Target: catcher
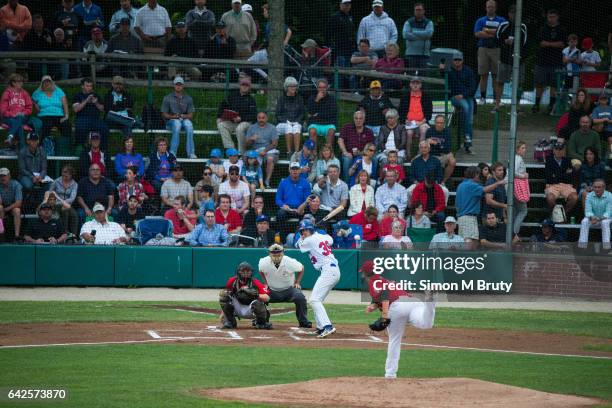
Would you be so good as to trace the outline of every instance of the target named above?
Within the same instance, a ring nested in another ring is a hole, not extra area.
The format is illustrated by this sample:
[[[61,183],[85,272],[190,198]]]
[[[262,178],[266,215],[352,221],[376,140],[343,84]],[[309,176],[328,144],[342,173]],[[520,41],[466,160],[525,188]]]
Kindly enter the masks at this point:
[[[266,306],[270,299],[268,287],[256,279],[252,278],[253,270],[252,266],[247,262],[241,262],[236,269],[236,276],[230,278],[227,283],[225,289],[221,290],[219,299],[221,308],[223,312],[223,328],[228,329],[233,329],[237,327],[236,317],[253,319],[254,326],[258,329],[270,330],[273,326],[269,322],[269,313]]]
[[[362,274],[364,281],[368,282],[368,288],[373,302],[366,309],[366,314],[379,309],[382,316],[369,326],[372,331],[382,331],[388,328],[389,341],[385,369],[385,378],[396,378],[401,350],[401,342],[407,324],[422,329],[430,329],[433,325],[435,313],[435,306],[431,292],[426,292],[424,302],[411,298],[410,294],[402,290],[388,289],[384,285],[392,282],[379,275],[373,273],[373,262],[369,260],[364,262],[359,270]]]

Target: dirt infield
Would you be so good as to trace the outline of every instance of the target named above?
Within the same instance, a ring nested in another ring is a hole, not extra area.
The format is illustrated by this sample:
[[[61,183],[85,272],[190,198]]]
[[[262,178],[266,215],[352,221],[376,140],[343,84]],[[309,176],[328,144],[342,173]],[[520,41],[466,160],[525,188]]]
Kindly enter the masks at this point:
[[[598,399],[547,393],[524,388],[465,378],[413,379],[407,378],[391,380],[368,377],[340,377],[285,384],[238,388],[213,389],[199,390],[198,394],[212,399],[271,404],[293,407],[303,407],[334,406],[352,408],[383,408],[394,407],[398,408],[419,407],[449,407],[512,408],[516,407],[527,408],[582,407],[600,404]],[[325,396],[324,400],[312,399],[315,395]]]

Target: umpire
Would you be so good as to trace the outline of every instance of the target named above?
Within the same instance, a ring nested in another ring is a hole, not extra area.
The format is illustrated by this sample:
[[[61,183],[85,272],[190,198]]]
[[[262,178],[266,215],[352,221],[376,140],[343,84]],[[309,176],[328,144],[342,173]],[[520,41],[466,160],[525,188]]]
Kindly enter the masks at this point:
[[[293,302],[296,307],[296,316],[299,323],[299,327],[306,328],[311,328],[312,324],[307,317],[307,302],[300,285],[304,272],[304,266],[296,260],[288,256],[284,256],[284,248],[278,244],[274,244],[269,247],[269,256],[260,259],[258,266],[262,281],[269,287],[270,303]]]

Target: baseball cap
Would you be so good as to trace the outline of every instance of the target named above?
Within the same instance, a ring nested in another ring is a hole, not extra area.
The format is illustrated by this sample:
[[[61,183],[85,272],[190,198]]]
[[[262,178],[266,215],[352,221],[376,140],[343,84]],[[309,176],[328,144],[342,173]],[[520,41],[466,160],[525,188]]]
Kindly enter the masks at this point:
[[[130,19],[126,17],[122,17],[124,18],[121,18],[120,23],[121,24],[130,24]]]
[[[121,76],[117,75],[112,77],[112,83],[119,84],[124,84],[124,78]]]
[[[186,27],[186,25],[185,21],[181,20],[179,21],[175,24],[175,28],[182,28]]]
[[[234,148],[228,148],[226,151],[226,155],[227,157],[231,156],[235,156],[239,155],[239,151]]]
[[[604,91],[599,95],[599,99],[604,99],[608,100],[609,98],[608,94]]]
[[[49,75],[44,75],[41,79],[41,84],[46,81],[54,82],[53,81],[53,80],[51,76]]]
[[[290,165],[290,169],[294,169],[298,168],[297,169],[301,168],[301,166],[299,162],[291,162]]]
[[[100,203],[96,203],[93,208],[92,210],[94,213],[102,211],[105,211],[105,207],[101,204]]]
[[[312,39],[308,39],[304,41],[305,42],[301,44],[301,47],[304,48],[317,47],[318,45],[315,40]]]
[[[262,222],[269,222],[269,219],[267,215],[261,214],[256,217],[256,221],[257,223]]]
[[[370,84],[370,89],[381,88],[382,88],[381,82],[378,80],[373,80]]]
[[[445,219],[445,223],[457,223],[456,219],[454,218],[456,217],[451,216],[447,216]]]
[[[218,21],[215,25],[216,28],[222,28],[226,27],[226,24],[222,21]]]
[[[242,4],[242,1],[240,0],[232,0],[231,4],[239,3]]]
[[[252,6],[249,4],[243,4],[242,7],[242,11],[248,12],[252,12],[253,10]]]
[[[38,209],[40,210],[45,209],[52,209],[52,206],[49,204],[45,202],[41,204],[40,205]]]
[[[210,153],[210,156],[213,158],[220,158],[222,155],[222,153],[220,149],[218,148],[213,148]]]
[[[366,260],[362,265],[359,270],[359,272],[373,272],[374,266],[374,264],[372,260]]]
[[[100,139],[101,137],[100,133],[96,131],[91,131],[89,134],[89,139]]]
[[[548,226],[549,227],[554,227],[555,225],[555,224],[551,219],[547,218],[542,221],[540,225],[542,227]]]
[[[36,132],[32,131],[33,132],[28,133],[27,138],[27,140],[39,140],[39,137]]]
[[[0,168],[0,176],[5,176],[10,175],[10,170],[8,168],[4,167],[2,168]]]
[[[351,0],[341,0],[340,4],[351,3]]]
[[[184,84],[184,79],[180,76],[176,76],[173,81],[173,84]]]
[[[250,150],[246,152],[246,157],[249,158],[258,158],[258,153],[254,150]]]
[[[553,145],[553,149],[561,150],[561,149],[565,148],[565,144],[561,142],[558,142]]]
[[[463,53],[460,51],[455,51],[453,54],[453,59],[456,60],[463,60]]]
[[[383,7],[383,1],[381,0],[374,0],[372,3],[372,8],[378,6]]]
[[[276,253],[283,252],[284,250],[283,246],[279,244],[275,243],[276,244],[272,244],[268,249],[269,252]]]
[[[592,38],[588,37],[587,37],[583,39],[581,44],[583,49],[588,49],[592,48],[593,44],[593,42]]]
[[[313,140],[309,139],[304,142],[304,147],[305,147],[310,150],[314,150],[315,148],[315,144]]]

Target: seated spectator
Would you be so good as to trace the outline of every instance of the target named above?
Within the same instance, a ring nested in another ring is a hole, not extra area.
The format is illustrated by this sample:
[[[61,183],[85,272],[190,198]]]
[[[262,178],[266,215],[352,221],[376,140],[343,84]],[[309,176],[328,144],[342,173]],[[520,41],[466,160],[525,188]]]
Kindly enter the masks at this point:
[[[385,54],[383,58],[377,60],[374,65],[374,69],[379,72],[390,74],[401,75],[405,73],[405,64],[403,59],[399,54],[399,46],[395,43],[388,43],[385,47]],[[382,86],[384,90],[397,90],[402,89],[403,85],[401,80],[389,79],[382,79]]]
[[[204,223],[198,224],[187,238],[187,242],[192,246],[228,246],[229,242],[229,235],[226,229],[221,225],[215,223],[215,210],[206,210],[204,217]]]
[[[50,201],[51,196],[54,196],[57,204],[61,206],[60,213],[60,218],[64,227],[69,232],[76,236],[79,236],[79,219],[78,214],[73,206],[76,200],[78,187],[77,183],[74,179],[74,170],[72,166],[68,164],[62,167],[61,174],[50,186],[49,191],[45,195],[45,201]]]
[[[386,120],[386,124],[382,126],[380,132],[376,138],[376,151],[379,152],[377,156],[377,161],[385,164],[387,159],[386,156],[389,151],[394,150],[398,152],[398,156],[400,159],[400,163],[410,160],[411,156],[410,147],[407,143],[407,132],[405,127],[399,123],[399,115],[396,109],[389,109],[385,115]]]
[[[5,231],[9,230],[6,223],[6,218],[10,215],[12,216],[14,231],[14,237],[19,239],[21,232],[21,209],[23,197],[22,188],[21,184],[15,180],[12,180],[9,169],[4,167],[5,168],[0,168],[0,219],[2,219],[5,226]]]
[[[532,236],[531,240],[535,242],[542,243],[558,243],[566,241],[561,234],[555,229],[555,223],[550,219],[544,219],[540,225],[541,230]]]
[[[386,249],[410,249],[413,247],[411,239],[407,236],[404,235],[404,227],[401,222],[396,221],[391,224],[391,234],[386,236],[382,237],[381,241],[381,246]]]
[[[227,27],[227,34],[234,39],[236,43],[236,51],[232,58],[241,59],[247,59],[253,52],[252,47],[257,39],[257,28],[254,20],[250,13],[241,11],[242,3],[240,0],[232,0],[232,9],[224,13],[219,21],[223,22]]]
[[[129,54],[134,55],[143,53],[142,43],[139,37],[133,32],[132,27],[134,20],[131,20],[127,17],[123,17],[118,25],[119,28],[109,40],[106,52],[110,53]],[[124,76],[131,75],[130,68],[118,65],[120,66],[114,66],[112,70],[113,75],[120,75]],[[129,0],[123,0],[122,3],[129,3]]]
[[[363,170],[367,171],[373,186],[376,184],[376,176],[378,173],[378,163],[374,157],[376,149],[373,143],[367,143],[364,148],[361,156],[355,156],[352,164],[348,171],[349,179],[349,186],[352,187],[356,182],[356,176]]]
[[[425,216],[436,221],[437,232],[442,232],[445,215],[446,202],[444,192],[441,186],[437,183],[434,175],[430,173],[425,178],[423,182],[417,184],[412,193],[410,204],[412,208],[416,208],[420,205],[423,208]]]
[[[411,208],[410,215],[411,213],[408,223],[408,228],[418,228],[427,229],[431,228],[431,222],[429,217],[425,213],[423,204],[419,202],[415,206]]]
[[[124,24],[127,19],[128,30],[133,34],[135,34],[134,28],[138,9],[132,6],[131,0],[120,0],[120,9],[115,12],[112,16],[110,22],[108,26],[109,32],[114,35],[121,31],[121,24]]]
[[[197,219],[197,214],[185,206],[186,202],[185,196],[179,195],[172,200],[172,208],[165,211],[164,218],[171,221],[173,225],[173,238],[186,238],[195,227]]]
[[[125,177],[127,169],[131,167],[135,168],[137,177],[143,177],[145,169],[145,165],[144,160],[141,154],[135,152],[133,137],[130,135],[125,137],[123,142],[124,146],[124,153],[118,153],[115,157],[115,171],[118,177],[122,179]]]
[[[42,203],[38,208],[38,218],[29,220],[24,236],[25,242],[35,244],[42,243],[57,244],[61,244],[65,242],[68,237],[60,220],[52,218],[52,206],[47,203]]]
[[[266,172],[265,177],[264,184],[269,187],[275,163],[279,160],[279,152],[277,148],[278,142],[278,133],[276,127],[268,122],[268,115],[264,110],[257,113],[257,122],[251,125],[246,132],[246,148],[255,150],[259,156],[260,160],[265,163]]]
[[[580,121],[583,116],[589,116],[593,109],[593,107],[590,98],[585,88],[579,88],[576,92],[576,94],[568,112],[568,124],[560,130],[558,136],[560,142],[567,142],[573,132],[574,132],[581,128]]]
[[[195,41],[187,35],[187,27],[185,21],[180,20],[175,25],[175,34],[167,44],[163,55],[170,57],[193,58],[198,58],[199,56]],[[172,79],[179,75],[187,74],[191,80],[199,81],[202,75],[200,70],[195,66],[190,66],[182,63],[178,65],[170,65],[168,68],[168,78]]]
[[[141,183],[137,179],[137,167],[128,167],[125,172],[124,181],[119,184],[118,189],[118,193],[119,197],[118,204],[121,209],[128,204],[128,198],[135,196],[138,200],[139,208],[143,205],[148,198]]]
[[[174,203],[174,199],[178,196],[183,196],[188,203],[186,208],[192,209],[194,202],[193,190],[191,185],[188,181],[184,179],[184,170],[180,164],[176,164],[172,169],[172,177],[165,180],[161,187],[160,196],[163,205],[167,207],[173,207]]]
[[[213,189],[213,193],[211,193],[211,197],[215,199],[218,191],[219,184],[216,178],[213,178],[213,170],[208,166],[204,166],[203,170],[202,177],[196,184],[194,188],[194,192],[198,198],[204,186],[209,186]]]
[[[254,237],[256,233],[256,221],[257,217],[261,215],[265,215],[264,210],[264,197],[261,195],[256,195],[253,199],[252,205],[246,213],[243,218],[243,224],[242,234],[249,236]]]
[[[266,248],[275,243],[275,232],[270,229],[270,224],[269,217],[263,214],[256,217],[256,229],[254,235],[248,235],[254,238],[254,242],[251,241],[248,246],[253,246],[259,248]]]
[[[126,244],[129,240],[123,228],[117,222],[108,221],[107,216],[109,212],[102,204],[96,203],[93,207],[93,219],[84,223],[80,232],[80,236],[84,244],[106,245]]]
[[[239,171],[242,171],[242,167],[244,166],[244,161],[240,158],[240,154],[238,150],[233,148],[228,148],[226,152],[227,159],[223,160],[222,164],[224,173],[224,179],[227,178],[229,171],[230,167],[234,166],[238,167]]]
[[[210,209],[215,209],[215,202],[216,202],[215,198],[216,196],[214,188],[210,185],[202,185],[200,189],[195,192],[198,203],[199,214],[202,218],[204,216],[205,210]]]
[[[448,128],[446,126],[446,121],[444,115],[436,115],[434,122],[434,127],[427,129],[425,136],[430,145],[430,154],[438,159],[444,168],[444,175],[442,180],[442,184],[446,183],[453,173],[457,162],[451,150],[452,142],[451,135]]]
[[[208,40],[210,39],[214,32],[214,28],[216,19],[214,12],[206,7],[207,0],[195,0],[195,7],[187,12],[185,16],[185,21],[190,37],[194,40],[199,57],[202,57]]]
[[[349,191],[349,198],[350,206],[347,215],[351,217],[356,214],[364,211],[369,207],[375,207],[374,194],[374,189],[370,184],[370,179],[368,174],[365,170],[361,170],[357,175],[356,180],[356,184],[351,187]]]
[[[172,177],[172,171],[176,164],[176,159],[175,155],[167,151],[168,147],[168,140],[164,137],[158,137],[154,143],[156,150],[149,158],[149,165],[146,170],[146,178],[153,186],[157,194],[159,194],[162,186],[165,181]]]
[[[228,195],[231,200],[231,205],[232,209],[236,210],[241,217],[248,209],[250,205],[250,200],[251,193],[248,184],[240,180],[240,169],[236,166],[231,166],[228,172],[229,176],[227,180],[219,185],[219,198],[223,195]]]
[[[593,129],[597,131],[601,136],[602,140],[609,146],[608,155],[609,161],[612,166],[612,107],[609,103],[609,96],[604,92],[602,92],[599,97],[599,104],[593,110],[592,115]]]
[[[37,134],[33,131],[28,134],[27,138],[26,147],[20,150],[18,158],[19,172],[20,182],[25,190],[40,189],[44,191],[48,190],[52,180],[47,176],[47,158],[43,149],[39,144],[39,139]]]
[[[580,118],[580,128],[571,134],[567,148],[567,156],[575,168],[579,168],[583,159],[585,149],[588,147],[594,148],[597,152],[597,153],[600,158],[602,155],[600,138],[598,134],[591,129],[591,121],[590,116],[586,115]]]
[[[400,101],[399,112],[400,122],[404,123],[407,130],[407,146],[411,149],[413,136],[418,133],[419,137],[419,141],[423,141],[426,137],[426,133],[430,127],[429,125],[433,112],[433,105],[431,97],[421,89],[422,85],[420,78],[416,76],[411,78],[409,90],[403,93]]]
[[[353,52],[350,60],[352,68],[359,70],[372,70],[378,60],[378,56],[376,52],[370,49],[370,41],[366,38],[361,38],[359,42],[357,51]],[[365,81],[369,78],[353,76],[350,77],[350,84],[351,92],[357,92],[366,87]]]
[[[23,87],[23,77],[19,74],[10,74],[9,81],[9,85],[0,98],[0,117],[2,128],[7,129],[8,135],[5,144],[13,145],[15,136],[20,142],[20,149],[25,148],[25,139],[24,126],[29,124],[29,118],[32,113],[32,100],[29,94]]]
[[[338,145],[342,154],[342,173],[343,179],[347,180],[349,176],[348,172],[356,156],[362,155],[366,144],[374,142],[375,135],[373,133],[370,128],[365,127],[365,113],[358,109],[353,115],[353,123],[347,124],[342,127],[338,140]]]
[[[481,246],[486,249],[506,249],[506,231],[507,225],[500,221],[497,217],[495,211],[489,211],[486,215],[486,221],[480,228],[479,234]],[[519,237],[515,233],[512,240],[512,244],[519,243]]]
[[[340,206],[341,206],[345,209],[347,208],[349,193],[348,185],[339,178],[340,174],[339,166],[335,164],[331,164],[327,170],[327,176],[323,176],[318,179],[314,185],[312,191],[321,198],[321,208],[328,211],[331,211]],[[338,219],[342,219],[345,215],[344,210],[335,217]]]
[[[219,196],[219,207],[215,211],[215,222],[220,225],[221,225],[231,234],[240,234],[242,230],[242,219],[238,211],[232,208],[232,199],[228,194],[220,193]]]
[[[587,147],[584,151],[584,155],[581,167],[580,168],[580,187],[579,196],[581,197],[583,208],[586,208],[586,195],[592,191],[592,184],[597,179],[605,179],[606,170],[603,162],[599,158],[597,151],[592,147]]]
[[[608,250],[611,248],[610,239],[610,226],[612,222],[612,193],[606,190],[605,180],[601,179],[597,179],[593,183],[591,192],[587,195],[584,216],[581,223],[579,242],[579,247],[583,248],[587,248],[590,227],[600,226],[602,231],[602,241],[604,249]]]
[[[84,145],[90,132],[95,131],[100,135],[102,149],[106,150],[108,138],[108,128],[106,124],[100,117],[100,113],[104,113],[104,107],[98,94],[94,92],[94,86],[92,78],[83,78],[81,81],[81,92],[77,93],[72,100],[72,108],[76,115],[74,124],[75,130],[75,140],[78,147]]]
[[[378,210],[374,207],[369,207],[364,211],[359,212],[351,217],[349,221],[350,224],[354,224],[361,225],[363,233],[362,240],[368,242],[378,242],[380,238],[380,227],[378,221]]]
[[[186,134],[186,149],[187,157],[191,159],[196,159],[195,148],[193,137],[193,125],[192,121],[195,110],[192,97],[184,93],[184,81],[182,77],[178,76],[173,79],[174,88],[174,92],[167,95],[163,98],[161,112],[166,124],[167,129],[172,132],[172,136],[170,148],[170,152],[176,157],[180,142],[180,131],[184,130]]]
[[[91,54],[102,55],[106,53],[108,48],[108,42],[104,38],[102,29],[98,27],[94,27],[91,31],[91,39],[85,43],[82,50],[84,53]],[[107,76],[109,70],[107,70],[107,65],[105,64],[96,63],[95,68],[97,74],[101,76]]]
[[[106,93],[104,100],[105,118],[109,128],[120,128],[125,138],[132,134],[132,129],[136,124],[135,117],[133,109],[134,105],[134,100],[131,94],[125,91],[124,86],[124,79],[120,76],[113,76],[111,86],[113,87]]]
[[[298,94],[298,82],[294,77],[290,76],[284,80],[284,93],[279,98],[276,107],[276,113],[275,117],[277,122],[277,129],[278,133],[285,136],[287,151],[287,158],[290,158],[293,153],[300,150],[301,132],[305,111],[304,102],[302,96]]]
[[[46,75],[41,78],[40,87],[34,91],[32,97],[34,106],[38,112],[37,116],[42,122],[42,129],[40,134],[41,144],[43,143],[45,138],[51,136],[51,130],[57,127],[64,142],[69,142],[72,130],[70,125],[69,116],[68,104],[66,96],[62,89],[55,85],[51,77]]]
[[[167,11],[163,6],[159,5],[157,0],[147,0],[146,4],[137,11],[134,27],[137,34],[140,38],[145,52],[156,53],[162,53],[166,43],[170,37],[172,28],[170,18]]]
[[[86,217],[90,217],[94,215],[93,206],[99,202],[104,209],[102,202],[106,203],[107,215],[111,215],[114,205],[114,187],[109,180],[102,176],[100,166],[96,163],[92,163],[89,168],[89,176],[82,178],[78,183],[77,198],[77,202],[80,208],[77,209],[81,222],[85,221]]]
[[[445,232],[441,232],[434,235],[430,244],[429,249],[448,249],[452,250],[457,249],[462,249],[464,245],[464,239],[459,235],[455,234],[455,230],[457,225],[457,222],[455,218],[451,216],[447,216],[444,222],[444,226]]]
[[[104,28],[104,19],[102,10],[100,6],[94,4],[92,0],[83,0],[82,2],[75,5],[74,11],[80,18],[82,28],[79,30],[81,44],[83,44],[90,36],[94,28]]]
[[[388,170],[385,176],[385,183],[378,187],[376,191],[375,198],[376,206],[379,212],[379,216],[380,218],[391,205],[396,205],[400,216],[404,215],[407,205],[407,193],[405,188],[397,182],[398,175],[394,170]]]
[[[500,223],[505,223],[507,219],[507,199],[506,186],[501,185],[491,191],[485,194],[485,200],[482,211],[483,223],[486,221],[486,215],[490,212],[494,212],[497,218]],[[486,186],[502,180],[506,177],[506,170],[501,162],[496,162],[491,167],[491,172],[493,176],[484,184]]]
[[[561,198],[565,200],[565,211],[567,215],[575,206],[578,200],[578,196],[573,184],[575,176],[575,171],[571,164],[570,160],[565,155],[565,145],[562,143],[556,143],[553,147],[553,156],[547,158],[545,166],[545,188],[546,200],[551,210],[556,204],[557,199]]]
[[[434,178],[436,183],[441,183],[443,171],[442,170],[442,166],[439,160],[430,154],[431,149],[429,144],[426,140],[419,142],[419,152],[421,153],[412,160],[410,171],[410,180],[411,184],[407,191],[409,200],[412,193],[417,184],[424,181],[426,176],[431,173]],[[445,186],[440,184],[440,186],[444,192],[445,200],[448,200],[449,192],[448,188]]]
[[[380,223],[380,235],[385,236],[391,234],[391,226],[393,222],[397,221],[403,224],[404,231],[406,228],[406,222],[401,217],[403,216],[399,212],[397,205],[393,204],[388,207],[387,211],[383,215],[383,217]]]
[[[248,184],[250,192],[250,196],[254,197],[257,188],[263,189],[265,188],[264,184],[262,168],[259,162],[259,154],[254,150],[250,150],[245,153],[246,158],[246,162],[243,166],[240,172],[240,180]]]
[[[102,176],[107,175],[106,164],[106,154],[101,149],[101,138],[99,133],[93,130],[89,135],[88,140],[89,142],[87,150],[82,150],[79,161],[80,167],[80,173],[83,177],[89,171],[91,164],[96,164],[99,166]],[[114,189],[114,182],[113,187]]]
[[[278,208],[277,218],[277,222],[284,230],[285,235],[289,230],[287,220],[291,217],[296,217],[298,214],[298,207],[304,203],[311,192],[311,187],[306,178],[301,177],[301,166],[299,162],[292,162],[290,165],[289,176],[282,179],[278,186],[275,198],[275,202]]]
[[[134,233],[136,229],[136,222],[145,218],[145,214],[143,209],[137,196],[134,195],[129,197],[127,201],[127,205],[124,205],[120,210],[117,218],[117,222],[125,231],[126,235],[130,236]]]
[[[393,170],[397,172],[398,176],[398,183],[402,184],[406,178],[403,166],[399,164],[399,158],[397,150],[390,150],[387,154],[387,159],[386,164],[383,165],[380,172],[380,176],[379,180],[381,184],[382,183],[387,170]]]
[[[232,131],[236,133],[238,144],[238,149],[242,154],[246,149],[246,133],[252,123],[256,121],[257,113],[257,106],[255,100],[251,94],[251,80],[247,77],[242,77],[239,81],[239,89],[230,91],[227,98],[220,104],[217,114],[217,126],[222,138],[224,148],[236,148],[231,136]]]
[[[319,222],[329,214],[329,211],[321,208],[321,198],[315,194],[311,194],[306,200],[303,204],[298,207],[298,214],[305,219],[308,215],[312,220],[314,224]],[[323,222],[318,226],[323,229],[327,229],[327,222]]]
[[[325,144],[319,151],[319,155],[316,161],[314,171],[311,171],[309,178],[309,181],[312,182],[321,178],[327,176],[327,171],[329,166],[334,165],[340,168],[340,162],[334,155],[333,148]]]
[[[217,148],[213,148],[210,152],[210,158],[208,161],[207,165],[212,171],[212,183],[218,186],[221,182],[225,176],[225,169],[224,164],[222,158],[223,155],[221,149]]]
[[[290,164],[295,162],[299,163],[300,167],[300,176],[305,179],[309,179],[312,172],[314,168],[316,157],[316,147],[315,142],[309,139],[305,141],[303,146],[301,150],[294,153],[290,159]]]
[[[378,135],[382,126],[386,123],[385,115],[389,109],[393,109],[394,107],[392,103],[382,90],[382,86],[380,80],[374,80],[370,83],[369,90],[369,95],[364,97],[358,104],[358,109],[365,113],[365,126],[369,128],[373,133],[374,135]]]
[[[328,83],[326,79],[322,78],[317,80],[316,84],[318,92],[310,97],[306,105],[309,137],[315,144],[318,136],[324,136],[328,145],[333,146],[335,137],[337,114],[337,106],[336,99],[328,93]]]
[[[206,44],[204,55],[205,58],[214,59],[233,59],[236,52],[236,42],[232,37],[228,35],[226,24],[222,21],[218,21],[215,25],[215,32]],[[225,70],[218,68],[210,68],[208,71],[207,76],[212,77],[211,79],[225,79]]]

